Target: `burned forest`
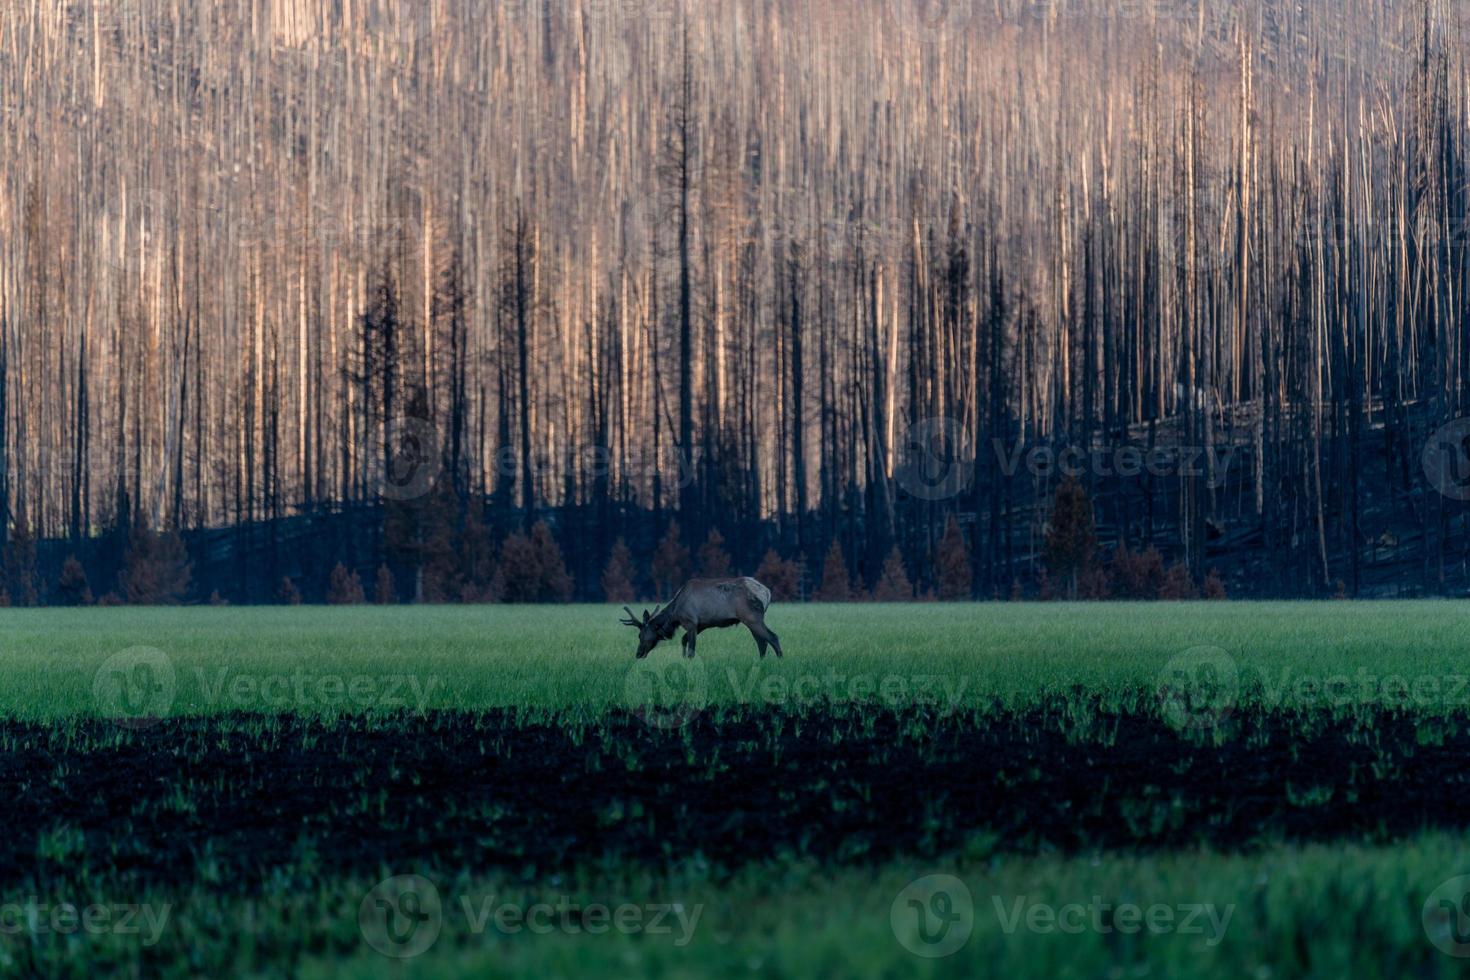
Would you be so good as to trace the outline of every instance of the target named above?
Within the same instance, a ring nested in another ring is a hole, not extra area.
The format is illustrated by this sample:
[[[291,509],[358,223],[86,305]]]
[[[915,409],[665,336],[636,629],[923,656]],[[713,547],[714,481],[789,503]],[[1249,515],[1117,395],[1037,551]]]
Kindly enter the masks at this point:
[[[9,603],[629,600],[704,568],[774,578],[785,596],[992,598],[1127,594],[1128,562],[1152,553],[1179,593],[1279,597],[1454,595],[1470,592],[1470,228],[1470,73],[1464,8],[1448,0],[1149,0],[985,0],[921,16],[892,0],[225,0],[13,0],[0,11],[0,479]],[[1069,499],[1091,507],[1067,542],[1057,513]]]

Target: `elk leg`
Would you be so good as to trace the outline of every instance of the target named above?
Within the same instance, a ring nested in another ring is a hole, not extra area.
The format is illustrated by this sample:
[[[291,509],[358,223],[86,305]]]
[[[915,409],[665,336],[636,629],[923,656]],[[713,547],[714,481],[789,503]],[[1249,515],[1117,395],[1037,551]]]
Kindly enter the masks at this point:
[[[686,657],[691,659],[695,657],[697,638],[697,631],[686,627],[684,634],[683,641]]]
[[[741,616],[741,622],[747,627],[757,644],[760,658],[765,659],[768,643],[765,637],[765,632],[762,627],[759,617],[752,615]]]
[[[762,617],[755,619],[748,625],[757,642],[761,658],[765,657],[768,645],[774,647],[778,657],[783,656],[777,635],[765,625]]]

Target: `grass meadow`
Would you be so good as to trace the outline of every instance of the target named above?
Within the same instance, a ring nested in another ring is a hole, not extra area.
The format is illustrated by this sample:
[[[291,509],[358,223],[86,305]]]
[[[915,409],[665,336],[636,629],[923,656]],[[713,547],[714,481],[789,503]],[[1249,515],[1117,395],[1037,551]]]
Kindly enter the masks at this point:
[[[670,642],[641,662],[613,607],[192,608],[5,611],[0,773],[16,787],[0,852],[0,972],[31,976],[146,975],[542,977],[588,973],[653,976],[1381,977],[1462,975],[1470,865],[1463,763],[1470,738],[1470,641],[1462,603],[776,606],[768,617],[788,656],[761,660],[744,630],[705,633],[692,663]]]
[[[1470,692],[1454,679],[1470,672],[1470,607],[1453,601],[1378,603],[778,605],[769,617],[789,655],[761,660],[743,628],[703,634],[694,667],[682,664],[677,640],[664,644],[642,665],[634,661],[635,639],[613,607],[462,606],[7,610],[3,615],[8,682],[0,692],[0,714],[43,721],[107,712],[95,689],[98,673],[111,658],[121,668],[141,658],[126,651],[161,651],[174,673],[175,690],[161,714],[192,715],[234,710],[301,711],[515,708],[586,716],[639,701],[643,674],[656,673],[672,688],[698,681],[701,701],[713,705],[750,705],[837,700],[903,700],[936,693],[968,705],[1027,702],[1050,693],[1081,690],[1113,699],[1155,690],[1172,662],[1228,658],[1246,698],[1334,700],[1393,699],[1400,678],[1419,708],[1470,706]],[[1336,679],[1337,686],[1317,692],[1308,683]],[[336,693],[336,681],[359,688]]]

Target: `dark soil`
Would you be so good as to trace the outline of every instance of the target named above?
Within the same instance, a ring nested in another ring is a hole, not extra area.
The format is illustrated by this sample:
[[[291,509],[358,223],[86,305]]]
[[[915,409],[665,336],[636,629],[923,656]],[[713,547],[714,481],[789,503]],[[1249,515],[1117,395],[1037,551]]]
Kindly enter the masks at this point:
[[[1240,849],[1266,840],[1383,839],[1431,828],[1470,828],[1470,716],[1434,721],[1392,709],[1340,717],[1236,712],[1223,745],[1184,737],[1153,716],[1097,713],[1080,729],[1058,708],[1015,713],[996,709],[946,718],[925,710],[843,709],[695,717],[683,730],[659,730],[628,714],[579,727],[524,722],[505,712],[322,720],[237,715],[164,721],[144,731],[123,732],[101,720],[64,729],[16,722],[0,723],[0,780],[9,787],[0,838],[0,882],[63,873],[116,874],[159,883],[209,879],[251,884],[286,868],[338,873],[420,870],[545,872],[588,864],[666,863],[700,857],[721,868],[794,856],[848,863],[974,847],[1016,851],[1211,846]]]

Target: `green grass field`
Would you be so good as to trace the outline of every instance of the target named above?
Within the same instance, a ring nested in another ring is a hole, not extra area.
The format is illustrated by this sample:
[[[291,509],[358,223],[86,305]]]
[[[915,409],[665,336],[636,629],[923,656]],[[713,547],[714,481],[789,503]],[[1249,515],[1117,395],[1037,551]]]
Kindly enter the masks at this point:
[[[1079,688],[1109,696],[1153,690],[1170,663],[1199,649],[1221,651],[1237,669],[1243,694],[1276,700],[1393,699],[1397,677],[1419,688],[1408,692],[1418,708],[1470,706],[1470,692],[1455,679],[1470,672],[1470,605],[1444,601],[1392,603],[863,605],[774,607],[768,621],[782,635],[787,658],[759,660],[749,634],[741,628],[703,634],[696,663],[701,698],[711,705],[796,703],[834,696],[836,700],[956,698],[962,703],[1020,702]],[[46,719],[97,713],[96,674],[111,657],[139,648],[163,652],[176,677],[167,713],[185,716],[229,710],[294,711],[516,707],[586,714],[624,706],[637,691],[636,642],[613,607],[439,607],[106,609],[7,611],[2,615],[7,682],[0,691],[0,716]],[[657,649],[640,670],[671,670],[669,686],[687,682],[676,640]],[[1304,681],[1347,678],[1352,684],[1314,692]]]
[[[1102,977],[1350,977],[1368,980],[1463,977],[1465,961],[1437,949],[1424,923],[1424,905],[1443,881],[1470,868],[1470,844],[1457,835],[1430,835],[1392,847],[1312,846],[1230,855],[1191,852],[1144,856],[954,858],[944,863],[892,863],[876,869],[836,869],[773,863],[718,882],[695,871],[632,877],[575,877],[531,884],[511,878],[436,879],[443,923],[432,946],[406,960],[384,956],[365,941],[357,915],[372,880],[283,884],[264,899],[235,900],[207,887],[150,897],[170,914],[153,951],[177,966],[141,969],[141,976],[431,977],[465,980],[586,976],[810,978],[997,977],[1080,980]],[[958,879],[967,887],[964,942],[948,955],[930,958],[906,922],[894,926],[894,907],[910,886],[936,874]],[[0,935],[0,969],[11,975],[90,976],[131,973],[144,936],[73,937],[42,962],[4,954],[12,937]],[[618,906],[622,903],[679,906],[684,916],[652,931],[590,930],[553,913],[539,924],[496,925],[498,908]],[[1116,915],[1123,905],[1172,910],[1131,924]],[[1436,921],[1433,938],[1447,944],[1448,926]],[[1055,920],[1037,916],[1036,908],[1055,910]]]
[[[142,768],[134,813],[120,815],[98,842],[75,830],[85,798],[25,818],[42,826],[32,869],[0,890],[0,973],[38,976],[149,975],[540,977],[583,974],[666,976],[1371,977],[1464,975],[1449,911],[1470,893],[1470,847],[1460,835],[1436,831],[1298,845],[1270,839],[1225,852],[1193,847],[1026,853],[984,832],[944,853],[830,864],[792,853],[757,853],[733,871],[684,852],[656,865],[594,864],[558,873],[409,868],[392,853],[366,854],[353,874],[321,872],[307,840],[292,861],[244,888],[211,856],[213,828],[187,818],[220,791],[205,771],[173,786],[154,786]],[[126,763],[172,722],[232,712],[323,717],[510,708],[533,724],[555,721],[597,732],[598,720],[648,706],[691,706],[736,720],[839,706],[953,708],[970,719],[1057,701],[1178,721],[1179,739],[1252,739],[1279,750],[1281,736],[1214,723],[1231,711],[1316,712],[1303,737],[1354,711],[1463,722],[1470,713],[1470,607],[1453,602],[1289,604],[779,606],[768,615],[788,657],[761,661],[743,629],[705,634],[692,667],[667,643],[642,665],[633,660],[634,638],[612,607],[191,608],[5,611],[0,717],[65,733],[101,718],[122,723],[82,748]],[[437,938],[408,960],[383,955],[363,924],[380,880],[422,870],[433,884]],[[192,834],[186,884],[148,884],[109,858],[151,809],[179,817]],[[143,904],[168,916],[156,934],[48,928],[24,903],[36,895],[45,903]],[[548,913],[541,926],[496,923],[494,909],[659,907],[669,928],[601,928],[583,914]],[[5,747],[43,761],[22,778],[65,785],[70,763],[47,763],[21,733]],[[360,795],[324,803],[351,816],[376,799],[374,786],[352,784]],[[1317,800],[1295,772],[1302,808],[1352,806],[1343,795]],[[1460,728],[1427,726],[1421,745],[1454,747]],[[479,810],[447,818],[472,840],[487,817]],[[1102,754],[1116,750],[1107,732],[1077,728]],[[635,777],[642,741],[601,760],[624,759]],[[649,731],[678,743],[679,714]],[[931,913],[943,939],[919,936]],[[350,739],[334,748],[351,759]]]

